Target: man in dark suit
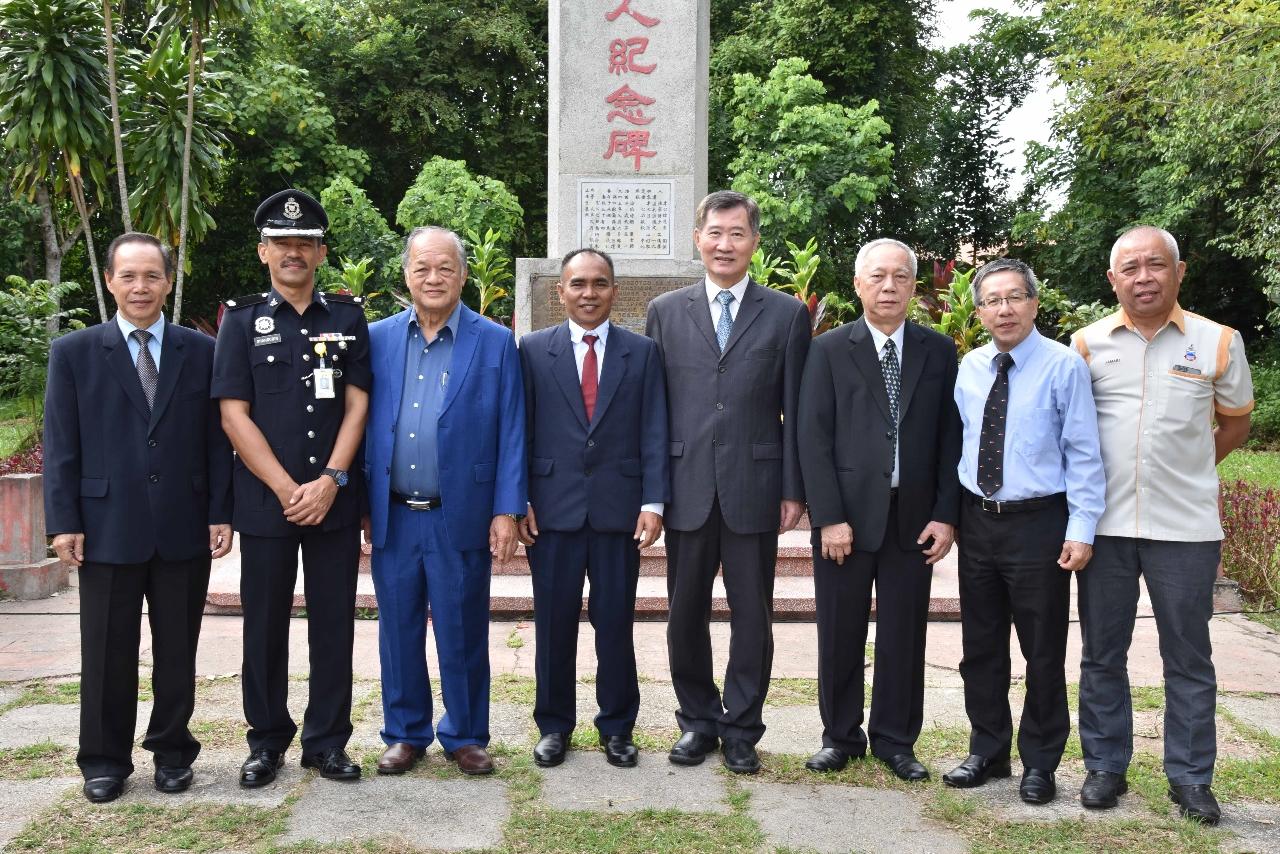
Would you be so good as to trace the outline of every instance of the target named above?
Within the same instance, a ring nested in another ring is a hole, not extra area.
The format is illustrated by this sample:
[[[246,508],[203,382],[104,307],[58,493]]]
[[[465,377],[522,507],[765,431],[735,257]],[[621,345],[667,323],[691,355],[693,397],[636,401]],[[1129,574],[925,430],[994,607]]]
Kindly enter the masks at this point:
[[[662,367],[655,342],[609,323],[609,313],[617,292],[612,259],[600,250],[580,249],[565,255],[557,291],[568,316],[564,323],[523,336],[520,349],[526,400],[530,503],[521,528],[534,582],[537,693],[534,716],[542,736],[534,750],[535,763],[546,768],[562,763],[575,723],[575,670],[578,627],[584,578],[590,576],[589,617],[594,630],[597,659],[596,695],[600,710],[595,722],[608,763],[621,767],[635,766],[638,756],[631,737],[640,702],[632,633],[640,551],[661,535],[663,506],[669,497],[667,415]]]
[[[214,343],[208,336],[167,322],[161,312],[171,288],[173,265],[167,247],[148,234],[126,233],[110,243],[104,279],[119,308],[114,320],[58,338],[51,347],[45,407],[44,462],[46,522],[58,557],[79,569],[82,665],[78,764],[85,778],[84,796],[93,803],[115,800],[133,769],[131,754],[137,707],[140,624],[143,599],[147,601],[152,640],[154,705],[143,746],[155,755],[154,786],[171,794],[188,789],[200,745],[187,727],[194,707],[195,657],[212,560],[231,550],[231,451],[209,395]]]
[[[953,397],[958,355],[952,339],[905,320],[916,279],[916,255],[897,240],[879,239],[864,245],[857,256],[854,283],[865,314],[856,323],[832,330],[816,339],[804,372],[799,409],[800,455],[813,529],[815,592],[819,641],[819,702],[824,725],[823,746],[805,765],[814,772],[840,770],[851,758],[865,755],[868,740],[861,730],[864,695],[863,659],[873,583],[876,591],[877,632],[869,732],[871,752],[904,780],[925,780],[929,775],[912,750],[922,725],[924,653],[932,567],[952,546],[959,509],[958,465],[962,432]]]
[[[772,658],[772,598],[778,534],[794,527],[803,511],[804,494],[797,451],[796,418],[800,379],[811,336],[809,312],[800,301],[752,282],[746,273],[759,239],[759,208],[750,197],[722,190],[706,197],[696,210],[694,239],[707,270],[706,281],[659,296],[650,303],[645,332],[656,341],[665,363],[670,426],[671,500],[665,515],[670,610],[668,640],[673,686],[680,706],[676,716],[683,733],[669,755],[675,764],[696,765],[723,739],[724,764],[733,772],[754,773],[761,767],[754,746],[765,732],[761,714],[768,688]],[[732,635],[723,699],[713,680],[709,621],[715,575],[721,566],[730,609]]]

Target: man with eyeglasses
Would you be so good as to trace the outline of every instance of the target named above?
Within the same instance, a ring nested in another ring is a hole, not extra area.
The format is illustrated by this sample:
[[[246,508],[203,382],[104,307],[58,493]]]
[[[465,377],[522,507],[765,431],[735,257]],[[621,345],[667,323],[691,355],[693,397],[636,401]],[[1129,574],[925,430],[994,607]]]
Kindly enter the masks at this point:
[[[1039,304],[1035,273],[1020,260],[1003,258],[982,266],[971,280],[980,321],[993,339],[962,359],[954,395],[965,428],[959,474],[963,492],[958,538],[963,657],[960,666],[971,729],[969,757],[942,778],[947,786],[969,788],[1011,774],[1012,719],[1009,706],[1011,621],[1026,661],[1026,696],[1017,741],[1024,769],[1018,794],[1026,804],[1046,804],[1056,796],[1055,775],[1070,729],[1064,665],[1068,628],[1071,573],[1082,570],[1090,560],[1095,526],[1103,510],[1103,473],[1096,415],[1088,367],[1074,350],[1040,335],[1034,326]]]

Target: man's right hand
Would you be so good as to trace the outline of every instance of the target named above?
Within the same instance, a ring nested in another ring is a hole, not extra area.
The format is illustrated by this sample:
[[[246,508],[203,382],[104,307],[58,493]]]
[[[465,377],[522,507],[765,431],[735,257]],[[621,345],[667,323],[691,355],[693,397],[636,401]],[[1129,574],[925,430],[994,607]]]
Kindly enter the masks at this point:
[[[527,547],[533,545],[539,533],[537,526],[535,513],[532,505],[528,505],[526,515],[519,521],[518,532],[519,541]]]
[[[85,535],[81,533],[62,533],[54,536],[52,543],[53,548],[58,558],[67,564],[78,567],[83,564],[84,556],[84,545]]]
[[[853,532],[851,526],[847,523],[842,522],[834,525],[822,526],[821,531],[821,554],[824,559],[832,560],[841,566],[845,558],[852,552]]]

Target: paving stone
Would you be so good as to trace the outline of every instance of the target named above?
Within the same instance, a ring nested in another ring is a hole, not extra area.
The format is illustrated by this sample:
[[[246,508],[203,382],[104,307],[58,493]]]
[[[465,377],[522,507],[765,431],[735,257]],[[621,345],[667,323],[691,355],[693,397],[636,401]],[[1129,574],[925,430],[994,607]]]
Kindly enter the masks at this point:
[[[774,753],[810,755],[821,747],[823,726],[817,708],[809,706],[772,706],[766,705],[762,711],[766,730],[758,746],[761,750]]]
[[[22,831],[34,816],[80,785],[81,781],[77,778],[52,778],[24,781],[0,780],[0,850],[4,850],[5,845]]]
[[[491,703],[490,707],[489,726],[491,742],[518,748],[531,747],[534,742],[534,736],[536,729],[532,714],[532,708],[521,704],[509,703]]]
[[[642,753],[637,767],[626,769],[613,767],[607,763],[602,753],[595,751],[570,751],[563,765],[543,771],[542,800],[552,807],[563,810],[584,810],[598,812],[626,812],[647,809],[727,814],[729,810],[723,778],[714,771],[718,763],[713,756],[698,767],[673,766],[661,753]]]
[[[73,746],[78,743],[79,727],[79,706],[64,704],[42,704],[13,709],[0,718],[0,749],[20,748],[47,741],[66,746]]]
[[[186,793],[166,794],[156,791],[153,784],[153,767],[148,756],[145,762],[135,761],[136,770],[127,784],[121,803],[142,803],[180,809],[191,803],[231,804],[271,809],[281,806],[287,797],[304,779],[308,773],[299,765],[296,753],[286,758],[286,763],[272,784],[254,789],[246,789],[239,786],[239,770],[244,758],[221,754],[214,758],[207,758],[203,753],[194,766],[194,781]]]
[[[424,776],[374,777],[347,784],[315,781],[294,805],[281,844],[305,842],[330,843],[361,843],[372,839],[393,840],[432,850],[492,849],[501,844],[503,827],[508,818],[509,808],[503,783],[493,779],[438,780]]]
[[[1225,806],[1220,827],[1231,832],[1235,837],[1222,841],[1221,850],[1225,852],[1250,852],[1254,854],[1280,854],[1280,806],[1254,803],[1230,803]]]
[[[1280,737],[1280,696],[1273,695],[1265,698],[1250,697],[1235,695],[1221,695],[1218,700],[1219,704],[1227,709],[1244,723],[1265,731],[1276,737]]]
[[[920,817],[920,804],[909,795],[894,791],[842,786],[802,784],[780,784],[744,782],[751,795],[747,811],[758,822],[770,845],[820,852],[863,852],[867,854],[917,852],[924,854],[961,854],[969,849],[960,834]]]
[[[1063,819],[1094,821],[1142,820],[1149,819],[1150,814],[1141,798],[1132,793],[1120,798],[1115,808],[1104,810],[1087,810],[1079,803],[1079,791],[1085,776],[1084,770],[1059,770],[1055,775],[1058,795],[1050,804],[1034,805],[1023,803],[1018,794],[1022,768],[1015,762],[1012,778],[992,780],[977,788],[960,790],[949,790],[954,794],[975,799],[986,804],[1001,819],[1017,822],[1052,822]]]

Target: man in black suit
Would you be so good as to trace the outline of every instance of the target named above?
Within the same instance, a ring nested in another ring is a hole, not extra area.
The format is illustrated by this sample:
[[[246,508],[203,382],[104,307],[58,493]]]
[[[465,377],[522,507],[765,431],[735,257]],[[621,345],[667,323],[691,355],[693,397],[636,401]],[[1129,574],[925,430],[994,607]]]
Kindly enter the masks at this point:
[[[660,296],[650,303],[645,333],[657,342],[665,363],[670,427],[671,501],[665,514],[669,601],[668,643],[673,685],[680,706],[676,716],[683,734],[670,753],[672,763],[696,765],[723,740],[724,764],[733,772],[754,773],[761,767],[754,746],[763,735],[762,707],[768,690],[773,653],[772,602],[778,535],[794,527],[803,511],[804,494],[797,449],[796,418],[800,380],[811,337],[809,312],[802,301],[752,282],[746,272],[759,239],[759,207],[740,192],[720,191],[705,197],[696,211],[694,239],[707,271],[705,281]],[[715,575],[721,566],[731,615],[731,640],[723,699],[713,679],[709,621]]]
[[[529,509],[519,528],[526,546],[534,585],[537,689],[534,716],[542,736],[534,750],[535,763],[545,768],[562,763],[576,720],[575,675],[577,636],[584,578],[590,576],[589,618],[595,633],[597,715],[594,721],[609,764],[631,768],[638,761],[632,733],[640,701],[633,641],[633,619],[641,549],[650,546],[661,535],[664,504],[669,499],[667,413],[662,367],[655,342],[610,323],[609,315],[617,290],[612,260],[604,252],[582,248],[566,254],[557,291],[568,316],[564,323],[523,336],[520,349],[528,425]]]
[[[58,557],[79,569],[82,666],[78,764],[85,778],[83,793],[93,803],[115,800],[133,769],[131,755],[137,707],[140,624],[143,599],[147,601],[152,640],[154,705],[143,746],[155,756],[154,786],[171,794],[188,789],[200,745],[187,727],[194,707],[195,657],[212,558],[224,556],[232,546],[230,478],[232,457],[215,405],[209,399],[214,343],[207,335],[166,322],[161,310],[171,289],[173,263],[167,248],[149,234],[125,233],[110,243],[104,279],[119,308],[114,320],[58,338],[51,347],[45,407],[44,461],[46,524]]]
[[[856,322],[817,337],[804,372],[799,409],[800,455],[813,529],[815,592],[819,641],[819,703],[824,725],[823,747],[805,765],[814,772],[840,770],[851,758],[865,755],[868,740],[861,730],[864,695],[863,661],[873,582],[876,590],[877,632],[869,732],[871,751],[904,780],[925,780],[929,775],[912,750],[922,725],[924,655],[932,566],[950,551],[959,510],[958,464],[962,430],[953,397],[958,355],[952,339],[905,320],[916,279],[916,257],[909,247],[895,240],[879,239],[866,244],[857,255],[854,284],[865,314]]]

